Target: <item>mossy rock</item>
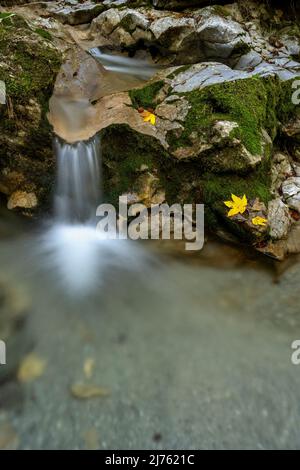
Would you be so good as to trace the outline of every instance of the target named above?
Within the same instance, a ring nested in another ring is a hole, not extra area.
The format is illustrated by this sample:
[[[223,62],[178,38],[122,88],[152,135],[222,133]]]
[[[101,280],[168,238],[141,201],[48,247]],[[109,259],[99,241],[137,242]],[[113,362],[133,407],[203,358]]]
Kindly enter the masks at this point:
[[[283,82],[275,75],[263,77],[256,75],[237,80],[227,81],[184,93],[174,92],[172,81],[180,73],[184,72],[190,67],[180,67],[164,78],[160,75],[145,86],[129,92],[133,108],[153,108],[155,112],[162,105],[184,100],[188,102],[189,109],[184,119],[179,121],[183,128],[166,131],[167,149],[159,140],[135,131],[129,126],[113,125],[103,132],[103,154],[105,165],[105,174],[110,176],[106,182],[106,195],[116,204],[117,196],[125,192],[139,192],[140,166],[158,177],[159,183],[164,189],[167,203],[205,203],[207,226],[214,229],[222,225],[251,244],[267,236],[267,231],[256,230],[227,217],[228,210],[223,201],[230,199],[232,193],[241,197],[246,194],[248,201],[257,199],[267,206],[272,197],[271,188],[272,144],[278,144],[282,124],[289,121],[298,112],[291,99],[293,80]],[[208,143],[214,138],[212,131],[214,124],[219,121],[236,123],[228,137],[209,150],[197,153],[190,158],[181,160],[175,157],[177,149],[190,148],[196,136],[205,136]],[[251,167],[239,160],[239,148],[230,143],[237,140],[250,155],[260,155],[259,163]],[[228,158],[228,168],[223,161]],[[126,148],[122,145],[126,141]]]
[[[49,189],[53,183],[54,170],[53,163],[51,129],[46,116],[48,109],[48,102],[52,94],[54,83],[62,61],[61,55],[52,43],[46,31],[31,29],[23,18],[15,15],[0,22],[0,79],[6,83],[7,106],[0,109],[0,182],[7,195],[16,190],[34,191],[39,199],[41,209],[44,202],[49,200],[50,193]],[[13,181],[8,184],[4,174],[14,174],[22,175],[20,185]]]

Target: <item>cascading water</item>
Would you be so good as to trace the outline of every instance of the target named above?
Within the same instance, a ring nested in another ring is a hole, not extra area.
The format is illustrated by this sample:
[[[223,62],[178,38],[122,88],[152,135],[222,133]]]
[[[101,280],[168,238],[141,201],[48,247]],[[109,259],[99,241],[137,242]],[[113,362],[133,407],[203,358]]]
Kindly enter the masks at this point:
[[[69,144],[56,137],[54,139],[54,150],[57,162],[57,177],[56,192],[54,198],[55,213],[54,222],[49,230],[44,234],[42,243],[43,251],[47,253],[48,261],[47,266],[51,266],[56,279],[60,285],[64,286],[71,295],[83,296],[98,288],[112,270],[139,270],[144,269],[145,253],[141,248],[126,240],[111,239],[108,233],[97,230],[96,209],[101,202],[101,149],[99,136],[95,135],[90,141]]]
[[[51,229],[44,234],[42,246],[48,257],[48,265],[52,266],[55,276],[59,283],[67,287],[71,294],[85,294],[98,287],[112,269],[121,270],[125,269],[144,270],[145,252],[135,244],[126,240],[112,239],[109,233],[97,230],[96,209],[102,202],[101,148],[99,135],[95,136],[86,141],[78,141],[74,143],[69,143],[58,137],[54,138],[53,146],[57,164],[57,179],[54,200],[54,219]],[[74,136],[81,140],[81,129],[88,125],[89,117],[94,111],[90,101],[80,95],[77,85],[76,76],[72,75],[71,82],[74,86],[75,94],[70,91],[65,96],[62,92],[52,98],[51,105],[53,122],[62,121],[62,129],[67,129],[70,142],[74,142]],[[92,53],[108,63],[108,70],[112,62],[114,71],[122,71],[122,76],[128,77],[124,80],[116,74],[111,76],[112,84],[119,90],[136,83],[128,74],[131,67],[131,74],[136,73],[139,77],[153,75],[155,69],[133,59],[127,59],[104,55],[96,48]],[[104,84],[104,90],[108,87]]]
[[[56,137],[54,140],[54,150],[57,162],[57,181],[55,199],[55,214],[59,222],[66,223],[90,223],[95,219],[96,207],[100,204],[101,194],[101,176],[100,153],[100,140],[98,135],[86,142],[79,142],[72,144],[66,143]]]

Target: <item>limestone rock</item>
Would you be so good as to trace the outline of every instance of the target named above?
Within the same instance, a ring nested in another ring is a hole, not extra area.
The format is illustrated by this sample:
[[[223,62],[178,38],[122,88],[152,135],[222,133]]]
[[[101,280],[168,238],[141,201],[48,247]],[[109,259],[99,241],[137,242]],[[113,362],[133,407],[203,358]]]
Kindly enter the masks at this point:
[[[300,177],[291,177],[286,180],[282,185],[282,191],[283,197],[286,203],[290,208],[300,212]]]
[[[300,143],[300,118],[290,121],[283,129],[283,133],[288,137]]]
[[[91,30],[91,38],[103,37],[116,47],[122,46],[127,48],[138,47],[140,43],[157,48],[163,61],[169,64],[194,63],[206,59],[222,59],[229,58],[235,51],[249,49],[250,37],[240,24],[229,17],[220,15],[214,7],[207,7],[202,9],[189,12],[185,17],[179,13],[168,11],[151,10],[144,8],[109,9],[93,20]]]
[[[50,14],[56,18],[58,18],[62,23],[66,23],[72,25],[78,25],[91,22],[93,18],[99,15],[106,7],[100,3],[95,3],[92,1],[86,1],[83,3],[71,0],[63,0],[47,4],[47,9]]]
[[[35,193],[31,192],[32,193],[28,193],[24,191],[17,191],[13,193],[12,193],[8,201],[7,208],[11,210],[16,208],[27,209],[32,209],[36,208],[38,202]]]
[[[282,201],[279,197],[269,202],[268,209],[268,222],[270,233],[271,238],[276,240],[286,238],[291,224],[288,208]]]
[[[271,189],[272,193],[275,197],[279,195],[282,183],[289,177],[293,176],[294,170],[292,166],[288,155],[282,152],[276,152],[273,156],[273,160],[271,170]]]
[[[0,81],[0,105],[5,105],[6,103],[6,90],[5,81],[4,83],[1,79]]]
[[[157,8],[164,9],[174,9],[181,10],[185,8],[191,7],[200,6],[207,4],[207,0],[152,0],[153,6]],[[217,1],[215,2],[210,2],[213,3],[218,3]]]

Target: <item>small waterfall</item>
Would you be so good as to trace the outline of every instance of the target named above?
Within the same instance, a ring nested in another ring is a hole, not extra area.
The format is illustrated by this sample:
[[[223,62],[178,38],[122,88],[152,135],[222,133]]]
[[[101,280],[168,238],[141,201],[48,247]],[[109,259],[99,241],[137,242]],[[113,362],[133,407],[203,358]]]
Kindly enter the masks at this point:
[[[57,165],[57,180],[54,200],[55,216],[53,223],[47,231],[43,234],[40,247],[42,255],[46,257],[45,262],[48,271],[53,271],[55,282],[63,286],[65,292],[76,298],[90,294],[96,291],[114,271],[127,270],[139,271],[144,269],[145,252],[127,240],[120,240],[110,239],[107,233],[101,233],[97,228],[96,209],[101,202],[101,152],[100,139],[97,135],[88,141],[83,141],[72,144],[67,143],[56,136],[53,144]]]
[[[81,223],[86,224],[95,220],[96,208],[100,204],[101,192],[101,177],[100,154],[100,139],[97,135],[86,142],[78,142],[74,144],[69,144],[56,137],[54,140],[54,151],[56,156],[57,166],[57,181],[55,199],[55,213],[56,217],[60,223]]]
[[[89,50],[90,54],[104,66],[106,70],[118,73],[137,77],[144,81],[150,79],[155,73],[161,69],[159,66],[152,64],[147,60],[138,58],[138,59],[133,58],[115,54],[107,54],[102,52],[100,48],[93,48]]]
[[[101,148],[99,134],[88,140],[69,143],[58,137],[54,137],[53,146],[57,168],[57,178],[54,199],[54,207],[55,217],[50,227],[42,237],[41,250],[46,260],[45,265],[49,271],[53,271],[55,281],[62,285],[71,296],[83,296],[91,293],[101,286],[112,273],[124,270],[144,271],[146,257],[143,250],[128,240],[115,239],[106,232],[101,232],[97,227],[96,209],[102,202]],[[80,135],[80,130],[84,125],[92,107],[88,101],[78,99],[66,100],[61,96],[52,98],[52,111],[64,129],[68,129],[70,134]],[[119,82],[116,77],[111,79],[114,90],[124,87],[124,81]],[[131,82],[132,77],[128,75]]]

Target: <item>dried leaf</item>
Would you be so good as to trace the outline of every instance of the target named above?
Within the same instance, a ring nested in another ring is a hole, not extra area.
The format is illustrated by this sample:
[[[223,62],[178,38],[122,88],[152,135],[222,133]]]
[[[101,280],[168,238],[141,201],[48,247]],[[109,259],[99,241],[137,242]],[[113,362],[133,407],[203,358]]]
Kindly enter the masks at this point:
[[[75,398],[82,399],[87,399],[99,397],[104,397],[109,395],[111,393],[106,389],[92,384],[76,383],[71,386],[71,393]]]
[[[262,202],[257,198],[256,198],[253,203],[251,207],[251,210],[256,212],[265,211],[266,209],[265,204]]]
[[[251,219],[253,225],[258,226],[266,226],[267,222],[267,219],[266,219],[262,217],[258,216],[253,218],[252,217],[252,221]]]
[[[300,220],[300,216],[299,212],[298,212],[294,210],[290,209],[290,211],[289,211],[291,216],[295,221],[299,221]]]
[[[92,377],[94,368],[95,366],[95,360],[92,358],[87,358],[84,363],[83,368],[84,373],[86,377],[86,378],[90,379]]]
[[[93,427],[89,429],[83,434],[83,436],[86,446],[86,448],[89,450],[95,450],[99,449],[100,445],[99,444],[99,434],[96,428]]]
[[[17,449],[19,441],[18,436],[15,430],[9,422],[5,422],[1,424],[0,425],[0,450],[13,450]]]
[[[24,358],[21,363],[19,367],[17,375],[18,380],[23,383],[32,381],[41,376],[44,372],[47,364],[45,360],[41,358],[34,353],[31,353]]]

